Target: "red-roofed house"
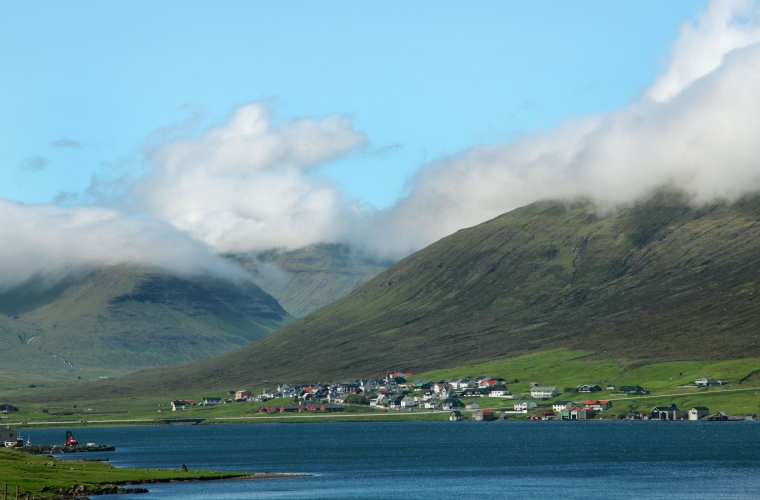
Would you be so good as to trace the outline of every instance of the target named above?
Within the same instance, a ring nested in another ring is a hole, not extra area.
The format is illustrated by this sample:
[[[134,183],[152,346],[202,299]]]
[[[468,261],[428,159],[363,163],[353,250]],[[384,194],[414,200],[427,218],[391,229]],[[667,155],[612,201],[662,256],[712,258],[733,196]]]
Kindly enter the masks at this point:
[[[473,421],[491,421],[495,420],[493,410],[489,409],[481,409],[483,410],[478,410],[473,413],[472,416]]]
[[[588,400],[583,403],[585,409],[591,409],[600,412],[609,409],[612,405],[609,400]]]

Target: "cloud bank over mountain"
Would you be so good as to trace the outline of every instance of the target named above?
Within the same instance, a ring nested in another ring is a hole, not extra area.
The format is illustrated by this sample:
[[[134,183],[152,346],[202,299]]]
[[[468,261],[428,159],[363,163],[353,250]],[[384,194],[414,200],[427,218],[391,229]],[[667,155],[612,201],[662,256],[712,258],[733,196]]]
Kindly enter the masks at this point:
[[[760,9],[756,3],[713,1],[695,20],[683,23],[663,69],[637,99],[615,112],[566,120],[551,132],[533,134],[511,143],[481,145],[422,166],[410,181],[407,194],[391,207],[377,211],[348,198],[319,167],[367,147],[369,140],[345,115],[275,122],[266,106],[257,102],[237,108],[227,122],[199,134],[168,138],[148,148],[144,158],[145,172],[121,186],[112,205],[131,207],[132,213],[97,207],[26,206],[7,202],[0,203],[0,237],[15,237],[16,244],[0,249],[0,283],[16,282],[34,270],[45,271],[74,265],[132,262],[155,265],[177,272],[235,273],[213,253],[244,252],[276,247],[293,249],[320,242],[347,242],[386,256],[401,256],[451,233],[539,199],[587,197],[607,207],[631,203],[665,184],[685,190],[699,203],[715,199],[733,199],[760,188],[760,40]],[[16,270],[15,261],[25,262]]]
[[[193,239],[164,222],[125,215],[120,211],[98,207],[61,208],[54,205],[26,205],[0,199],[0,289],[10,288],[33,278],[48,280],[50,284],[70,273],[88,269],[129,263],[134,265],[157,267],[180,276],[206,274],[233,279],[246,279],[245,273],[229,262],[216,256],[207,245]]]
[[[587,197],[606,207],[630,203],[667,184],[693,195],[696,203],[717,199],[733,199],[760,188],[760,69],[760,9],[748,2],[713,2],[695,23],[683,23],[666,68],[636,101],[613,113],[568,120],[551,133],[534,135],[509,144],[477,146],[454,157],[441,159],[420,169],[411,183],[411,193],[394,207],[378,215],[384,238],[372,244],[388,249],[419,248],[458,229],[475,224],[539,199]]]

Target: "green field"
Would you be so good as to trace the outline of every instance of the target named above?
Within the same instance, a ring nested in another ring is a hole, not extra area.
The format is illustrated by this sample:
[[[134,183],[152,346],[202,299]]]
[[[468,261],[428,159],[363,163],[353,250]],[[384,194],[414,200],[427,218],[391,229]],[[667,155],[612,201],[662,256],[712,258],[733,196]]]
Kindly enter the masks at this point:
[[[106,485],[117,485],[146,482],[160,482],[172,480],[190,480],[227,479],[245,476],[249,473],[234,473],[203,470],[180,472],[180,464],[173,470],[115,468],[106,463],[90,461],[86,462],[61,460],[47,456],[37,456],[3,448],[0,451],[0,494],[4,494],[6,486],[8,490],[8,498],[14,498],[17,485],[23,498],[54,496],[51,492],[40,492],[44,488],[70,488],[76,485],[95,487]]]

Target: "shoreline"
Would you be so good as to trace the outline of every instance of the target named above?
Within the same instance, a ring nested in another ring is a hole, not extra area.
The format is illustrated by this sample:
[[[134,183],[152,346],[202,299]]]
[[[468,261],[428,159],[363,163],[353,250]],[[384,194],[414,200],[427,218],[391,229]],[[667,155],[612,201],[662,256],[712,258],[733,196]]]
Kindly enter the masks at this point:
[[[88,495],[96,496],[110,494],[136,494],[149,493],[149,489],[140,486],[149,484],[168,483],[191,482],[237,480],[252,480],[309,477],[314,474],[294,473],[280,473],[264,472],[262,473],[245,473],[238,475],[234,473],[218,473],[224,476],[203,476],[191,478],[170,478],[116,481],[110,481],[106,483],[86,485],[75,485],[70,487],[58,486],[46,486],[39,490],[40,493],[56,495],[48,498],[61,499],[78,498],[82,500],[88,500]],[[137,486],[130,488],[125,488],[125,486]]]
[[[455,422],[449,421],[448,417],[439,419],[423,418],[402,418],[392,419],[381,417],[333,419],[335,418],[310,416],[311,417],[270,417],[265,421],[263,417],[253,418],[224,418],[219,421],[205,421],[194,425],[208,426],[215,425],[229,425],[240,424],[244,425],[267,424],[294,424],[315,423],[319,424],[364,423],[372,422],[383,423],[397,423],[432,422],[457,424],[468,423],[506,423],[529,422],[529,418],[511,418],[481,422],[468,418]],[[41,423],[33,429],[41,430],[67,428],[100,428],[145,427],[160,427],[179,424],[170,424],[146,422],[136,422],[132,424],[119,424],[104,422],[99,423],[57,424]],[[558,418],[546,420],[536,420],[532,422],[571,422],[575,423],[588,422],[717,422],[727,423],[736,422],[748,422],[742,416],[728,416],[728,420],[702,420],[698,421],[682,420],[632,419],[600,418],[577,420],[563,420]],[[84,451],[58,452],[50,453],[60,455],[72,453],[85,453]],[[29,430],[33,427],[16,426],[16,428]],[[15,449],[23,452],[23,446]]]

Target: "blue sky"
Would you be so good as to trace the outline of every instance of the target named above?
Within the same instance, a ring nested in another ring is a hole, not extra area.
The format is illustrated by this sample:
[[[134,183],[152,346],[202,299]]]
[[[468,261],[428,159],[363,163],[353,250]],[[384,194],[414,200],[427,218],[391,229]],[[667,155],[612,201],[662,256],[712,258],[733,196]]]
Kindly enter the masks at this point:
[[[278,2],[1,2],[0,10],[0,197],[27,203],[49,203],[63,193],[84,193],[93,175],[144,168],[144,146],[157,129],[185,124],[197,113],[200,119],[188,133],[198,135],[208,126],[221,124],[242,104],[265,100],[277,120],[344,114],[350,116],[354,129],[367,135],[366,145],[327,163],[320,171],[338,184],[343,198],[355,198],[379,208],[390,207],[405,191],[405,185],[422,165],[481,144],[508,143],[536,131],[550,131],[563,119],[613,111],[635,101],[663,66],[680,24],[704,8],[704,1],[572,2]]]

